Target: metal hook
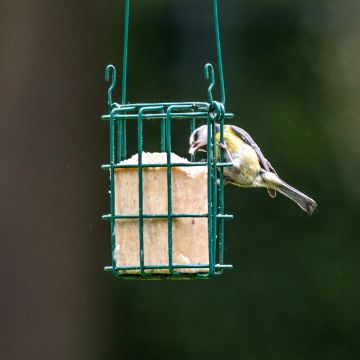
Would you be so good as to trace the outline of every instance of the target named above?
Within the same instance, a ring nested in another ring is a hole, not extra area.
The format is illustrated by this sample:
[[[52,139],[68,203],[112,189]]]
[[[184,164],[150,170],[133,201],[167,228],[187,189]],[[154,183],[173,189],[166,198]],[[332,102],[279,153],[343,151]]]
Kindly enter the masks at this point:
[[[213,103],[212,90],[215,84],[214,68],[213,67],[210,63],[207,63],[204,67],[205,78],[208,79],[210,78],[210,84],[208,88],[208,95],[209,101],[212,106]]]
[[[109,110],[112,106],[112,92],[115,86],[116,82],[116,69],[113,64],[108,64],[105,71],[105,81],[109,81],[111,76],[111,85],[109,86],[108,93],[108,102]]]
[[[211,109],[210,110],[209,114],[211,119],[217,122],[222,121],[220,120],[224,119],[225,114],[225,110],[224,105],[220,102],[214,101],[213,104],[213,108]]]

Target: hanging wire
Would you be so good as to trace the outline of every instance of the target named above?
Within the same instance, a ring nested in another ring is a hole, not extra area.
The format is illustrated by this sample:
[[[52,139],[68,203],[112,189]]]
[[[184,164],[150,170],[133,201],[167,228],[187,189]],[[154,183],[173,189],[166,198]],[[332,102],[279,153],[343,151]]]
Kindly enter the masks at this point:
[[[225,91],[223,73],[222,59],[221,50],[220,35],[218,17],[218,9],[217,0],[213,0],[214,18],[215,33],[216,39],[217,56],[218,60],[219,75],[220,83],[221,101],[224,106],[225,104]]]
[[[129,24],[130,4],[130,0],[125,0],[124,23],[124,36],[123,40],[124,44],[123,51],[123,58],[122,81],[122,85],[121,104],[124,105],[126,104],[126,99],[127,71],[128,49],[128,42]],[[119,123],[118,130],[118,137],[120,144],[120,148],[121,156],[119,159],[119,161],[127,157],[126,134],[126,120],[122,119]]]
[[[123,59],[122,80],[122,104],[125,105],[126,103],[126,92],[127,72],[127,68],[128,38],[129,22],[130,4],[130,0],[125,0],[125,6],[124,27],[124,38]]]

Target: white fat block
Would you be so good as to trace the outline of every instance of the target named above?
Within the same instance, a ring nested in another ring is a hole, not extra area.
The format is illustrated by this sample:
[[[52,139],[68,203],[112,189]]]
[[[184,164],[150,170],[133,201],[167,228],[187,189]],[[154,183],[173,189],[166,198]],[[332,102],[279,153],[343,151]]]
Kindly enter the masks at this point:
[[[208,219],[204,217],[200,218],[190,217],[188,218],[173,218],[172,225],[173,263],[177,265],[198,264],[209,264],[208,237]],[[172,213],[208,213],[207,180],[207,166],[191,167],[180,167],[171,168],[172,182]],[[168,248],[168,218],[143,218],[144,265],[169,265]],[[117,219],[115,223],[115,254],[116,266],[140,266],[139,219]],[[167,167],[155,167],[153,168],[143,168],[143,214],[168,214],[167,176]],[[115,214],[120,215],[139,215],[138,168],[122,168],[115,170]],[[155,163],[166,164],[166,153],[144,153],[142,155],[142,164],[148,164]],[[185,273],[208,272],[208,268],[187,268],[174,270]],[[171,163],[186,163],[189,161],[174,154],[171,154]],[[120,163],[122,164],[138,164],[138,154]],[[145,272],[169,273],[169,269],[152,269]],[[140,270],[126,270],[125,273],[132,274],[138,274]]]

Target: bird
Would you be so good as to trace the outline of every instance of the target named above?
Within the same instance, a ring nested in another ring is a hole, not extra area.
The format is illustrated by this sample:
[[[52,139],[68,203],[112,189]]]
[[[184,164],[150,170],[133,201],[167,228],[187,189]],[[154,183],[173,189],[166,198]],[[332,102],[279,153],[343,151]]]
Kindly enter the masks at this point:
[[[220,125],[216,122],[215,127],[216,133],[215,137],[216,143],[216,156],[218,161],[220,150],[218,149],[223,149],[224,161],[229,162],[234,166],[224,167],[224,176],[225,184],[229,183],[233,185],[246,188],[257,187],[265,187],[272,198],[276,197],[276,192],[279,192],[293,201],[302,209],[306,212],[311,215],[317,207],[317,203],[311,198],[288,184],[280,178],[271,164],[265,157],[259,147],[248,133],[244,130],[234,125],[223,125],[223,142],[220,144]],[[197,151],[207,151],[208,129],[208,125],[202,125],[194,130],[191,135],[189,141],[189,154],[194,155]]]

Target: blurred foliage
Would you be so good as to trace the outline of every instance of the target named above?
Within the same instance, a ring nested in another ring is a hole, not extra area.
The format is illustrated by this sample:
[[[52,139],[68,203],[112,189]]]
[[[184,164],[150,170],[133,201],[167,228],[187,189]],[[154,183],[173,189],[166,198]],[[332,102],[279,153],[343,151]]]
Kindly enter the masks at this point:
[[[100,221],[100,215],[108,211],[108,178],[98,167],[108,159],[108,125],[98,119],[106,110],[106,85],[103,80],[105,64],[115,63],[121,84],[122,25],[123,1],[58,2],[52,1],[25,5],[7,0],[2,4],[0,41],[6,46],[0,65],[7,91],[2,98],[4,149],[17,144],[15,152],[4,150],[2,156],[9,155],[2,181],[10,188],[1,201],[7,206],[3,220],[4,239],[10,238],[14,260],[4,260],[7,267],[3,283],[11,288],[3,299],[4,319],[8,334],[5,338],[4,358],[122,359],[157,358],[276,360],[286,359],[343,360],[360,358],[359,223],[359,112],[360,80],[359,1],[325,1],[243,0],[219,1],[219,10],[227,100],[226,109],[236,115],[234,123],[250,132],[283,179],[318,200],[319,210],[310,218],[285,197],[270,199],[262,189],[243,190],[233,187],[226,187],[226,212],[235,214],[235,220],[226,223],[226,262],[234,265],[235,269],[212,281],[164,282],[118,281],[100,269],[110,262],[109,227]],[[208,83],[203,77],[203,65],[209,61],[216,65],[213,19],[210,1],[139,1],[132,1],[129,41],[128,102],[206,100]],[[159,130],[154,122],[145,125],[144,149],[154,151],[159,145]],[[188,129],[177,124],[173,131],[174,149],[181,155],[186,155]],[[28,186],[12,178],[19,170],[19,158]],[[16,228],[8,225],[21,212],[22,218]],[[135,127],[129,124],[129,139],[133,138]],[[119,85],[115,96],[120,100]]]

